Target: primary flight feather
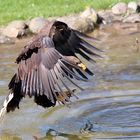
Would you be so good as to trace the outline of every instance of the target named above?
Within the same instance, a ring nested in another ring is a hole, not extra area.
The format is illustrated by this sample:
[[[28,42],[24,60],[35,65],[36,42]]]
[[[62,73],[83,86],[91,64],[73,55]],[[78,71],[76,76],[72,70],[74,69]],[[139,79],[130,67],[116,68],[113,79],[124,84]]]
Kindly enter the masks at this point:
[[[63,104],[70,101],[70,97],[74,95],[74,90],[70,89],[66,81],[67,81],[73,84],[77,87],[81,89],[73,80],[74,79],[85,81],[89,78],[84,74],[86,73],[90,75],[94,75],[82,62],[79,57],[79,55],[88,61],[94,64],[95,60],[94,61],[93,57],[100,57],[101,56],[95,53],[101,51],[86,41],[93,41],[93,38],[90,37],[70,28],[67,24],[59,21],[54,21],[49,23],[42,29],[40,33],[33,38],[23,49],[15,61],[18,65],[18,69],[12,78],[9,84],[9,88],[10,92],[5,101],[1,110],[0,115],[1,116],[6,112],[14,111],[17,108],[19,108],[19,104],[23,97],[27,95],[30,97],[34,97],[34,101],[39,105],[46,107],[56,106],[55,105],[57,101]],[[65,87],[66,90],[63,89],[62,86]]]

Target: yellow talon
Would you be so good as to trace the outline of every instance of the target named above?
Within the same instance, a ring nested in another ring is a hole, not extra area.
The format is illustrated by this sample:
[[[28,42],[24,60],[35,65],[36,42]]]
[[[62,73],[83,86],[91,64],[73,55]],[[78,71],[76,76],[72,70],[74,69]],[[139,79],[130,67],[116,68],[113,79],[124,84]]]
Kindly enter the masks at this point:
[[[78,64],[78,65],[82,70],[86,70],[86,66],[82,63]]]

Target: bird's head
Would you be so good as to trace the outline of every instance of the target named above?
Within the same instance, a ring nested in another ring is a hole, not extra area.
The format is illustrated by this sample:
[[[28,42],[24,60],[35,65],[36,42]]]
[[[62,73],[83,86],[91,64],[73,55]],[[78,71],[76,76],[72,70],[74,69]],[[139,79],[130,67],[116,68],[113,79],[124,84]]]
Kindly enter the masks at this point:
[[[70,35],[70,30],[68,26],[68,25],[63,22],[59,21],[55,21],[52,26],[50,30],[49,36],[53,39],[54,42],[59,42],[64,43]],[[66,38],[63,37],[64,35],[65,37]]]

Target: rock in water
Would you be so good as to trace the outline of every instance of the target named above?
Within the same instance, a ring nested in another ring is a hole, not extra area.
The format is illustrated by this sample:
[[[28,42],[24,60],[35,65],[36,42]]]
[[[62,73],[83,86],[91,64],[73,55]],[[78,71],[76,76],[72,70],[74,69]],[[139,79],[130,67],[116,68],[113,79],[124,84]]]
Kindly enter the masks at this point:
[[[132,12],[136,12],[138,6],[136,2],[132,1],[128,3],[128,10],[130,10]]]
[[[119,15],[126,14],[127,10],[127,4],[123,2],[120,2],[118,3],[112,7],[112,13],[116,15]]]
[[[23,36],[25,33],[25,29],[26,31],[27,26],[24,21],[20,20],[16,20],[18,21],[14,21],[8,24],[8,26],[3,30],[2,34],[8,37],[12,37],[15,38],[19,36]]]
[[[134,23],[140,22],[140,15],[138,14],[132,14],[128,16],[129,17],[124,18],[123,22]]]
[[[97,17],[98,19],[97,13],[93,8],[89,7],[85,10],[85,11],[81,13],[80,17],[84,19],[91,20],[91,22],[96,23],[97,21]]]
[[[37,18],[34,18],[30,21],[29,26],[30,31],[33,33],[39,33],[42,28],[46,25],[47,21],[46,19],[39,17],[35,17]]]

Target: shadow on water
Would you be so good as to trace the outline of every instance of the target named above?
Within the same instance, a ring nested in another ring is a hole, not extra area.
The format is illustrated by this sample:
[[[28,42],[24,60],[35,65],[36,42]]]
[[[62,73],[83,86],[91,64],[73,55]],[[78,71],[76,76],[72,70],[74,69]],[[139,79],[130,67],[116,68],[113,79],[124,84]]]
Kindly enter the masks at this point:
[[[100,42],[96,43],[95,42],[96,46],[104,50],[105,54],[104,59],[98,61],[98,63],[94,66],[90,68],[95,71],[95,76],[91,78],[89,83],[80,83],[86,90],[76,94],[80,98],[77,100],[72,98],[73,103],[69,107],[57,105],[56,107],[48,109],[44,109],[38,106],[33,103],[32,99],[28,99],[23,100],[20,106],[21,109],[11,113],[7,115],[3,121],[0,125],[0,139],[5,140],[37,139],[42,140],[77,140],[110,139],[140,139],[140,51],[136,48],[140,47],[139,43],[137,47],[134,44],[136,38],[140,38],[140,33],[127,34],[115,33],[113,28],[108,30],[107,26],[105,30],[100,30],[96,35],[100,40]],[[19,41],[14,45],[1,45],[0,48],[0,95],[0,102],[1,106],[7,92],[7,86],[8,82],[13,74],[16,70],[16,66],[14,62],[15,58],[20,51],[22,46],[30,39],[24,39]]]

